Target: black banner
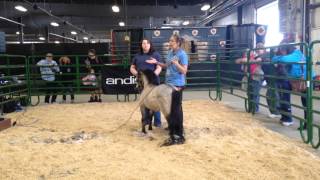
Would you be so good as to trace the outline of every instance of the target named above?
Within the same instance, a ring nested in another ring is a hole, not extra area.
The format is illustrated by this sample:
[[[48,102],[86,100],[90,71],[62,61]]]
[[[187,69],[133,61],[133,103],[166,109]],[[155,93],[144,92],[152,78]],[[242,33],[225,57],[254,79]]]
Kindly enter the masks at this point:
[[[102,80],[101,78],[103,93],[106,94],[137,94],[138,92],[136,88],[136,77],[131,74],[128,66],[127,68],[126,68],[122,66],[104,66],[102,70]]]

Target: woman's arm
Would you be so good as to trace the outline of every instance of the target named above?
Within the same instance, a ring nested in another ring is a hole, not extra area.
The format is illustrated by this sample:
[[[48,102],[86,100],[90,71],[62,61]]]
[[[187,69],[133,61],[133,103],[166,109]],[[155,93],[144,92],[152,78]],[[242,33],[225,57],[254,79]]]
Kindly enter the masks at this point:
[[[188,67],[189,66],[180,64],[178,60],[172,60],[171,63],[176,66],[179,72],[185,75],[187,74]]]
[[[132,64],[130,67],[130,72],[135,76],[139,75],[138,74],[138,72],[135,65]]]
[[[155,70],[154,72],[158,77],[159,75],[160,74],[162,69],[160,65],[157,65]]]
[[[151,57],[149,60],[146,60],[147,63],[152,64],[157,64],[157,66],[160,66],[162,68],[166,68],[167,66],[167,65],[158,61],[154,58]]]

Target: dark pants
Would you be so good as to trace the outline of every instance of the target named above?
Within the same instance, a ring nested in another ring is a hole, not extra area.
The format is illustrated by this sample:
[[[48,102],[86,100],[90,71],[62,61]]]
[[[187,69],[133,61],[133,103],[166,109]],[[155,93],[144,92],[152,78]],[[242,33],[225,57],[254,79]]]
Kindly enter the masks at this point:
[[[174,136],[175,135],[181,137],[183,137],[183,119],[182,100],[183,94],[182,90],[178,91],[173,91],[172,96],[171,113],[170,112],[169,123],[169,134],[172,139]]]
[[[267,82],[268,84],[267,90],[266,94],[268,107],[271,114],[279,115],[280,114],[278,109],[280,108],[279,101],[279,93],[277,87],[276,87],[274,82]]]
[[[72,83],[62,83],[63,87],[64,88],[62,94],[63,92],[63,98],[64,102],[66,99],[66,95],[69,94],[71,96],[71,100],[74,100],[74,96],[73,85]]]
[[[304,108],[307,109],[307,101],[306,97],[301,96],[301,101]],[[304,110],[304,119],[307,120],[307,112],[308,111]],[[306,129],[307,125],[307,123],[304,123],[304,124],[303,128]],[[305,91],[301,93],[305,94],[303,95],[305,95],[308,93]]]
[[[45,103],[49,103],[50,101],[50,97],[52,94],[51,103],[57,102],[56,101],[57,94],[57,90],[56,88],[57,84],[53,81],[46,81],[46,85],[45,86],[46,88]]]
[[[291,103],[290,98],[291,100],[291,96],[290,92],[279,92],[280,101],[283,101],[281,102],[280,103],[280,111],[287,113],[288,115],[283,114],[281,114],[282,116],[280,120],[283,122],[292,122],[291,111]],[[278,80],[277,82],[277,86],[279,90],[291,91],[291,85],[289,81],[287,80]]]
[[[261,83],[263,82],[255,80],[251,80],[250,83],[250,96],[251,100],[250,104],[254,105],[254,112],[259,112],[260,95],[261,85]]]

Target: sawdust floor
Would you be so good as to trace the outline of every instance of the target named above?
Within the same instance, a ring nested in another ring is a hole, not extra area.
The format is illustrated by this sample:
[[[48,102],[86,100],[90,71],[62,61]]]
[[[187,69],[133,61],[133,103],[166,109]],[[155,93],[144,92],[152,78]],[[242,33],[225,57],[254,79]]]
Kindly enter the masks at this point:
[[[27,108],[27,112],[13,113],[7,116],[17,121],[17,126],[0,132],[0,179],[119,179],[274,179],[320,179],[320,158],[307,151],[307,146],[300,141],[294,141],[264,128],[248,114],[243,112],[236,112],[218,102],[204,100],[183,101],[185,129],[187,139],[186,144],[167,147],[158,147],[167,137],[168,132],[161,128],[156,128],[146,136],[140,136],[140,115],[137,109],[131,119],[126,121],[138,103],[103,103],[63,104],[47,105]]]

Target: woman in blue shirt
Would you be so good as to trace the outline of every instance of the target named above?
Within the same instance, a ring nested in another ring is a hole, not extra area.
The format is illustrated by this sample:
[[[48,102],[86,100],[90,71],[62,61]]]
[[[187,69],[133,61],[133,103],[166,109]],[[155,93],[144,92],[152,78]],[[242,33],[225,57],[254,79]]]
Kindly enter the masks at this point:
[[[302,76],[305,80],[307,75],[306,63],[306,59],[303,53],[298,49],[296,49],[293,45],[290,45],[279,48],[282,55],[272,57],[272,62],[279,63],[291,63],[289,64],[279,64],[277,68],[278,68],[278,76],[282,76],[287,77],[300,79]],[[290,93],[284,92],[280,94],[280,98],[284,103],[280,103],[280,109],[290,115],[282,115],[281,122],[284,126],[289,126],[293,124],[291,114]],[[291,91],[292,89],[291,85],[288,79],[278,79],[277,82],[279,88],[284,90]],[[307,101],[305,95],[301,95],[301,100],[302,104],[305,109],[307,108]],[[307,115],[304,109],[304,118],[307,119]],[[287,41],[283,41],[282,44],[288,43]],[[304,123],[304,130],[306,127],[306,123]],[[314,72],[312,72],[312,76],[315,76]],[[300,93],[306,94],[306,91]]]
[[[161,57],[159,53],[158,52],[154,50],[152,43],[148,39],[144,38],[141,43],[140,46],[140,53],[136,54],[132,61],[132,63],[130,67],[130,71],[133,75],[137,76],[138,75],[138,71],[142,71],[148,69],[154,71],[154,72],[158,77],[158,82],[156,83],[160,84],[160,82],[159,75],[162,69],[159,65],[146,63],[146,61],[152,58],[159,62]],[[154,125],[157,127],[161,127],[161,113],[159,112],[155,112],[154,115]]]
[[[164,63],[159,62],[154,59],[147,60],[147,63],[160,65],[161,67],[166,68],[166,75],[165,82],[174,88],[175,90],[172,95],[171,114],[169,121],[169,135],[170,135],[169,139],[165,141],[164,146],[167,146],[177,144],[183,144],[185,141],[183,129],[183,121],[182,98],[182,93],[186,83],[186,76],[188,68],[188,57],[185,51],[181,48],[182,42],[183,44],[183,39],[176,34],[175,34],[170,37],[169,42],[169,46],[170,50],[166,59]]]

